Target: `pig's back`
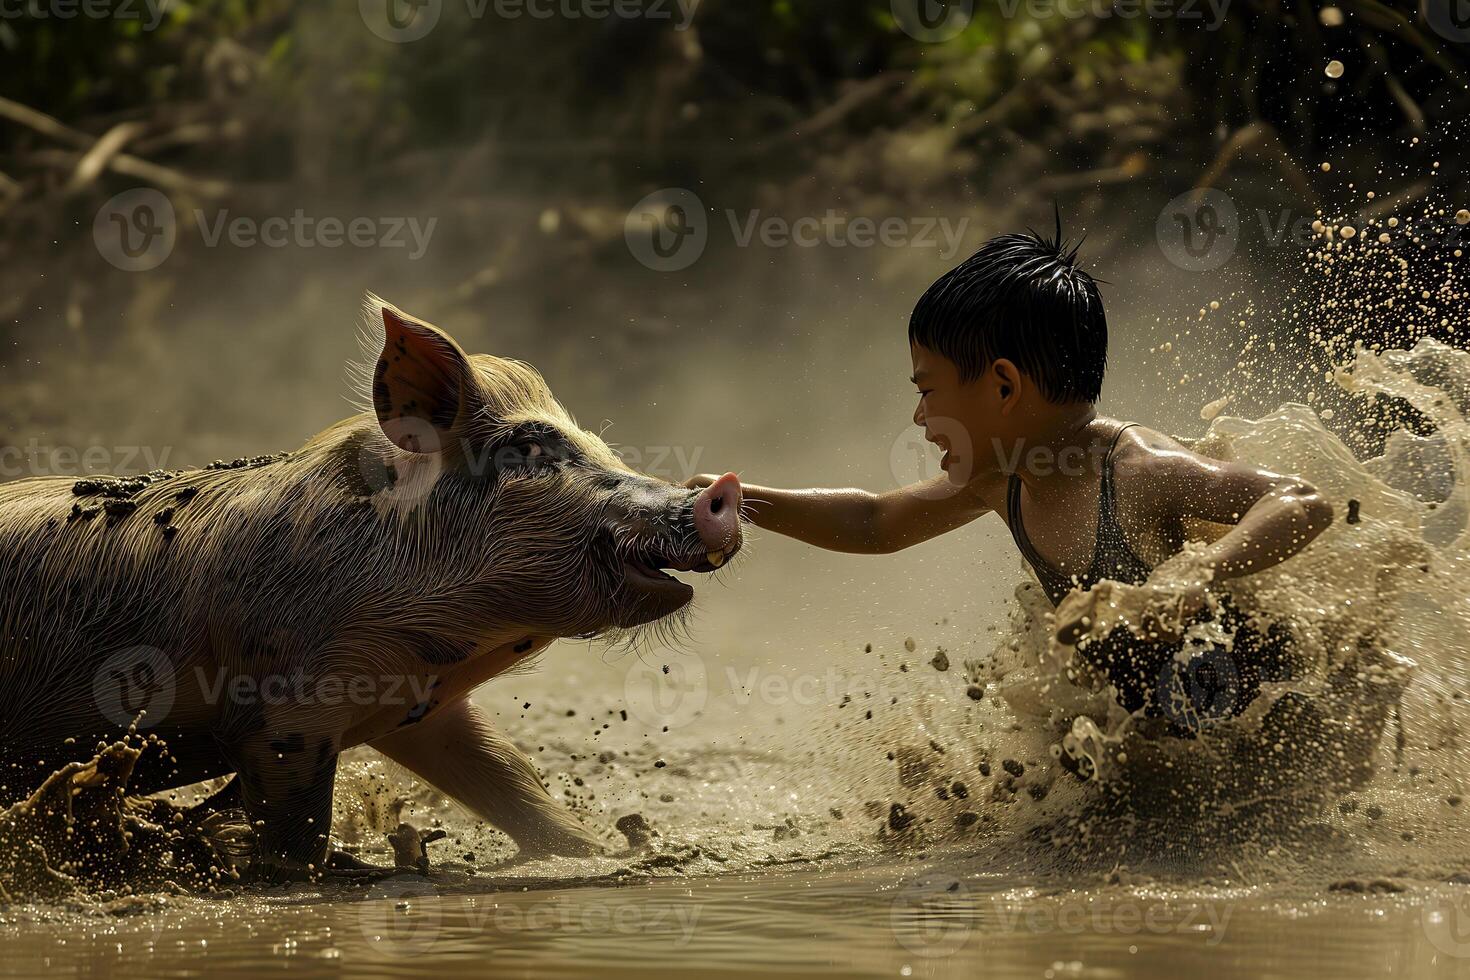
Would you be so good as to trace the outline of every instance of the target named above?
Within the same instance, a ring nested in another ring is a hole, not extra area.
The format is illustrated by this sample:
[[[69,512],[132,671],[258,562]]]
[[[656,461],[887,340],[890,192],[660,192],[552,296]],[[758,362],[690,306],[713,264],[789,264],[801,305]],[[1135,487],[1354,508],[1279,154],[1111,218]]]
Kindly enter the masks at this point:
[[[178,532],[164,530],[175,525],[154,519],[171,505],[174,490],[165,481],[124,498],[78,493],[78,481],[70,478],[41,478],[0,485],[0,700],[0,751],[6,755],[47,744],[51,733],[64,732],[83,744],[109,733],[106,705],[98,705],[97,678],[111,662],[125,660],[139,648],[176,648],[191,626],[183,608],[181,555],[170,553]]]

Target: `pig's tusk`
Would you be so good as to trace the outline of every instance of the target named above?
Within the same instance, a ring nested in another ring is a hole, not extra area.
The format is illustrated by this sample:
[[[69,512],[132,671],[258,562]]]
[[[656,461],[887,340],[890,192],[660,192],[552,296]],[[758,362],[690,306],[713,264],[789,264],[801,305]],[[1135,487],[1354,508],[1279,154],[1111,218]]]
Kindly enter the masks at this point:
[[[721,567],[725,559],[725,552],[722,550],[708,551],[706,556],[709,563],[716,568]]]

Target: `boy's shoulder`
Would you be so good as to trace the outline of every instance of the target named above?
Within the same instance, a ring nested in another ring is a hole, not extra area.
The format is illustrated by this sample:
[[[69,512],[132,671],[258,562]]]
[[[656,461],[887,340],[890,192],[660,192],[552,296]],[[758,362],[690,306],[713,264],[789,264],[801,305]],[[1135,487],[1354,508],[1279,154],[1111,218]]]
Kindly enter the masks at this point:
[[[1176,473],[1182,468],[1194,468],[1202,458],[1180,440],[1140,423],[1130,423],[1119,434],[1110,459],[1113,481],[1121,493],[1127,493],[1140,502],[1151,501],[1162,506],[1170,503],[1170,495],[1163,490],[1174,482],[1165,478]]]
[[[1183,452],[1193,455],[1193,451],[1178,439],[1141,423],[1118,421],[1119,429],[1113,454],[1115,462],[1129,461],[1135,464],[1146,465],[1149,460],[1162,460],[1173,454]]]

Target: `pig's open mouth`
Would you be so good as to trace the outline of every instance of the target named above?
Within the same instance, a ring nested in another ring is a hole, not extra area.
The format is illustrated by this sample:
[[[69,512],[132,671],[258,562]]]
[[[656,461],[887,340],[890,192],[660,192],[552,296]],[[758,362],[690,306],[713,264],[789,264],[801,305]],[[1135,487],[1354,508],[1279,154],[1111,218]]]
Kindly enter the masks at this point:
[[[677,571],[712,573],[725,564],[733,555],[733,551],[709,551],[696,555],[675,556],[644,550],[624,559],[624,568],[629,578],[657,586],[666,587],[671,583],[682,586],[692,592],[688,586],[667,573],[665,569]]]
[[[624,580],[644,601],[645,611],[659,617],[671,614],[686,606],[693,598],[695,588],[670,574],[669,571],[712,573],[727,563],[739,546],[737,542],[730,550],[682,553],[674,552],[667,553],[645,547],[623,557]]]
[[[740,549],[742,542],[741,506],[742,495],[738,479],[732,472],[716,479],[692,497],[679,498],[659,511],[640,514],[610,533],[623,573],[618,625],[627,629],[679,613],[693,600],[694,587],[670,575],[669,571],[712,573],[724,567]]]

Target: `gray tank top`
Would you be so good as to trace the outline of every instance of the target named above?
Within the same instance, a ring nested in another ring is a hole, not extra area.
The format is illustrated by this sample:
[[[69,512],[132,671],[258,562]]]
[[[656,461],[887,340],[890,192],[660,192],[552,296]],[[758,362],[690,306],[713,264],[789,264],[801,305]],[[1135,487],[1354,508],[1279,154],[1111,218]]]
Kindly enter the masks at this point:
[[[1139,557],[1128,542],[1116,516],[1116,499],[1113,476],[1113,455],[1124,432],[1135,424],[1130,423],[1119,429],[1103,461],[1095,547],[1092,561],[1085,574],[1076,577],[1064,574],[1036,551],[1024,529],[1021,511],[1021,479],[1013,473],[1009,479],[1007,491],[1008,523],[1016,545],[1037,576],[1053,605],[1057,605],[1074,588],[1086,588],[1104,579],[1139,585],[1147,579],[1153,567]]]

